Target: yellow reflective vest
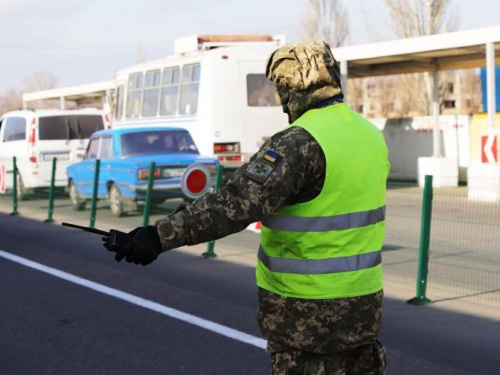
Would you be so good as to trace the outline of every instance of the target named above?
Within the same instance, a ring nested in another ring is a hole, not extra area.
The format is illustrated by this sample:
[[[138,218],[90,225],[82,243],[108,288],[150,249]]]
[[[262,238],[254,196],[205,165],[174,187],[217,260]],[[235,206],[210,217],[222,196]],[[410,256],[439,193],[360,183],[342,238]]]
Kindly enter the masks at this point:
[[[361,296],[381,291],[383,286],[381,255],[385,228],[386,181],[389,171],[388,152],[382,132],[371,123],[355,112],[347,104],[336,104],[328,107],[308,111],[290,126],[301,126],[314,137],[324,152],[326,160],[326,174],[323,188],[319,195],[310,201],[283,207],[262,221],[261,241],[256,272],[257,286],[285,297],[312,299],[326,299]]]

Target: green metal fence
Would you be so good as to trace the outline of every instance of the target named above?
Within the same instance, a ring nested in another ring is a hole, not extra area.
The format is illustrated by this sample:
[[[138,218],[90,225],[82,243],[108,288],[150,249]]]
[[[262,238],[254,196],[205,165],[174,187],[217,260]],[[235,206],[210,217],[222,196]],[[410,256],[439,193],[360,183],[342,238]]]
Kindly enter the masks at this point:
[[[432,189],[432,218],[430,224],[430,234],[426,296],[433,301],[448,299],[463,298],[500,302],[500,202],[487,202],[469,198],[467,186],[441,187]],[[421,237],[421,229],[423,189],[415,183],[392,181],[388,182],[387,231],[383,255],[385,276],[388,281],[407,287],[418,285],[419,246]]]
[[[387,185],[386,235],[383,250],[384,276],[387,282],[409,290],[408,298],[414,297],[412,301],[421,302],[461,298],[475,299],[500,303],[500,201],[478,200],[477,194],[471,200],[466,183],[461,183],[456,187],[441,187],[428,190],[425,198],[423,188],[418,186],[415,176],[392,176]],[[28,199],[48,199],[48,218],[45,222],[52,222],[57,212],[54,208],[54,198],[58,198],[53,189],[40,196],[28,197]],[[23,205],[17,198],[15,185],[12,197],[13,215],[18,215],[18,204]],[[146,226],[149,222],[150,198],[144,208],[142,224]],[[90,227],[94,226],[96,217],[96,199],[94,199],[90,212]],[[214,242],[208,244],[206,257],[215,257]],[[222,168],[218,168],[216,187],[221,185]],[[137,222],[129,225],[140,225],[140,216],[137,214]],[[57,161],[54,160],[52,177],[53,179]],[[484,181],[484,186],[495,185],[490,181]],[[14,160],[14,182],[17,173]],[[433,211],[423,213],[427,207]],[[96,163],[96,174],[100,163]],[[162,215],[167,212],[161,209]],[[422,231],[427,228],[427,234]]]

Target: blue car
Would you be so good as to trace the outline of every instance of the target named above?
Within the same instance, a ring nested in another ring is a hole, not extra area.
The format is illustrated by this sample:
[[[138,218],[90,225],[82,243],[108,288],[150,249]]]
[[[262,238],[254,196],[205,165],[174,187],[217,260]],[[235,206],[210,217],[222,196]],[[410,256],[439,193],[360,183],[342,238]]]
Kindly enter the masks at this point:
[[[92,198],[95,177],[96,159],[100,160],[98,191],[98,199],[109,199],[112,213],[116,216],[122,216],[126,211],[136,209],[138,201],[145,201],[151,163],[155,161],[154,178],[151,200],[152,204],[158,204],[170,198],[183,196],[180,187],[181,177],[185,169],[190,165],[197,163],[206,165],[214,179],[219,161],[215,158],[201,156],[188,131],[182,128],[166,127],[142,127],[138,128],[122,128],[98,131],[92,134],[83,161],[67,166],[68,188],[73,210],[83,210],[88,200]]]

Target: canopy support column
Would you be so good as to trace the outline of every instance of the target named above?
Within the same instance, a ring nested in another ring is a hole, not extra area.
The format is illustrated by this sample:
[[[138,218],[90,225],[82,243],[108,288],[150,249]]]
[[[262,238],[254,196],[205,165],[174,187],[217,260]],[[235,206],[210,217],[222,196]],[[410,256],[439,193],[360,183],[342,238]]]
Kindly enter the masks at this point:
[[[432,74],[433,84],[433,94],[432,113],[434,122],[433,127],[433,157],[442,157],[441,143],[441,139],[439,123],[440,108],[439,95],[439,73],[436,59],[433,62],[433,70]]]
[[[348,68],[348,63],[346,60],[342,60],[341,62],[340,60],[341,76],[341,81],[342,89],[344,96],[344,101],[346,101],[347,97],[347,88]]]

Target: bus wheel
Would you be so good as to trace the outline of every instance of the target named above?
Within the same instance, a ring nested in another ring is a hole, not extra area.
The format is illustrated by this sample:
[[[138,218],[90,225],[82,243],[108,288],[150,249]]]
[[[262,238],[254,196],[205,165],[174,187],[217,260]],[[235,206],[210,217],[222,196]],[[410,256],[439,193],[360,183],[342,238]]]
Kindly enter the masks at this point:
[[[69,194],[71,202],[72,209],[76,211],[80,211],[85,209],[86,203],[86,201],[79,196],[74,183],[72,180],[70,183],[69,190]]]
[[[125,211],[124,209],[123,198],[116,184],[111,185],[109,192],[110,208],[110,209],[113,215],[119,217],[124,216]]]

